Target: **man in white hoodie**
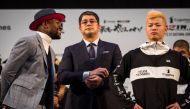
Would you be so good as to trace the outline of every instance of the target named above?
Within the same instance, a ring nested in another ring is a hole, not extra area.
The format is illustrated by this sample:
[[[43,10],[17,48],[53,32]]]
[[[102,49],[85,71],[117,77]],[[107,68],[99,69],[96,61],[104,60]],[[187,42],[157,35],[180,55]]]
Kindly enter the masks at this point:
[[[146,24],[147,42],[141,45],[140,47],[130,51],[124,55],[120,65],[117,68],[114,73],[118,75],[118,79],[117,79],[120,83],[124,82],[125,78],[129,77],[132,84],[133,89],[136,103],[133,109],[180,109],[180,107],[176,100],[177,98],[177,82],[182,75],[187,82],[188,63],[187,59],[177,52],[170,49],[164,41],[164,36],[167,31],[167,25],[166,16],[162,12],[155,10],[150,10],[147,15],[146,20]]]

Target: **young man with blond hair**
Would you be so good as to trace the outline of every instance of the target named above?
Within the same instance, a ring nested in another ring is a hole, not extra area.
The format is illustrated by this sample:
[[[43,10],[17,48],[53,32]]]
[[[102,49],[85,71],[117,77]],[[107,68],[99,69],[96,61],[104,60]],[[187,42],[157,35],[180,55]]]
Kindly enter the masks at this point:
[[[125,54],[123,58],[120,66],[118,66],[115,72],[118,76],[119,80],[122,82],[129,77],[132,84],[133,89],[136,103],[133,109],[180,109],[180,107],[176,100],[177,98],[177,83],[181,75],[187,80],[188,65],[188,61],[181,54],[170,49],[164,41],[164,36],[167,31],[167,25],[166,16],[162,12],[155,10],[150,10],[147,15],[146,20],[146,27],[147,41],[138,48],[132,50]]]

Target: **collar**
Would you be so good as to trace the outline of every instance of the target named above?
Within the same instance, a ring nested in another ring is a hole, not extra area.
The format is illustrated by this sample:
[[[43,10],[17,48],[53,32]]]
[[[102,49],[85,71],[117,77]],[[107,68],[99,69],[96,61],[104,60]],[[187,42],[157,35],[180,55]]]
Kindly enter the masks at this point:
[[[91,43],[93,43],[97,46],[100,39],[101,38],[97,38],[96,40]],[[91,42],[88,41],[84,39],[83,40],[85,43],[87,47]]]
[[[151,42],[147,42],[141,45],[140,47],[141,51],[148,55],[161,55],[167,53],[169,50],[170,49],[168,45],[163,42],[155,41]]]
[[[40,35],[40,37],[43,39],[50,45],[52,40],[51,37],[44,33],[39,31],[36,32]]]
[[[42,42],[45,50],[48,55],[48,53],[49,47],[52,41],[51,37],[44,33],[37,31],[37,32],[40,36],[42,38]]]

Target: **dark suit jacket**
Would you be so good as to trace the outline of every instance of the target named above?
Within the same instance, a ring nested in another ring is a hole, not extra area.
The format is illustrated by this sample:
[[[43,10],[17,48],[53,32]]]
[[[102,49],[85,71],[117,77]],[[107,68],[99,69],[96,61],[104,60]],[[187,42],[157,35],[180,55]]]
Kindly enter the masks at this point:
[[[104,67],[108,69],[109,73],[113,73],[112,72],[120,62],[121,58],[122,58],[120,49],[119,48],[117,44],[115,44],[99,40],[98,45],[97,54],[97,58],[93,61],[90,60],[88,54],[86,46],[84,42],[84,41],[78,43],[71,46],[65,48],[65,49],[59,69],[58,80],[63,84],[69,84],[70,86],[69,91],[67,95],[66,105],[65,109],[108,109],[107,105],[106,98],[104,95],[104,91],[109,90],[108,83],[108,78],[104,80],[104,85],[100,86],[97,88],[92,90],[88,88],[84,82],[83,81],[83,72],[93,70],[99,67]],[[114,102],[116,99],[112,98]]]

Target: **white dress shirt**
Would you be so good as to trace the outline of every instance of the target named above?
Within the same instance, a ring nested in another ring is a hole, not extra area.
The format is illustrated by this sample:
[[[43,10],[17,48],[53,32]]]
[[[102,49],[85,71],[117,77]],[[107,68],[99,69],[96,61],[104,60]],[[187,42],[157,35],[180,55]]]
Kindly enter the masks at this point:
[[[51,37],[44,33],[37,31],[37,32],[40,36],[42,38],[42,42],[45,50],[46,52],[47,55],[49,51],[48,52],[49,48],[49,47],[52,41]]]

